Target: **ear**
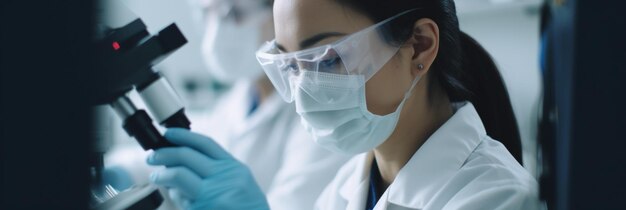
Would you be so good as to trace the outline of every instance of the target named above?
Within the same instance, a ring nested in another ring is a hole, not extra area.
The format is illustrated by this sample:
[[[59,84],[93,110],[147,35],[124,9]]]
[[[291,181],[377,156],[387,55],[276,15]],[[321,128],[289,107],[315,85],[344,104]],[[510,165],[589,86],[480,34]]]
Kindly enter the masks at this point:
[[[413,28],[413,33],[405,45],[412,48],[411,67],[411,75],[423,77],[428,72],[434,61],[437,55],[439,47],[439,29],[436,23],[432,19],[424,18],[415,22]]]

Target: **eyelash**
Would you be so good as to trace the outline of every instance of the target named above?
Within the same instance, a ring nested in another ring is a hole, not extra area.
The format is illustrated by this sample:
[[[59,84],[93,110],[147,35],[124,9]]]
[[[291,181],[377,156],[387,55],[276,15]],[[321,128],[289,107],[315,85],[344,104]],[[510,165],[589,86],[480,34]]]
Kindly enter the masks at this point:
[[[321,61],[319,65],[324,68],[327,69],[335,68],[340,62],[340,60],[338,56],[334,56],[331,58],[325,59]]]
[[[284,64],[281,70],[285,72],[290,71],[298,71],[303,68],[305,69],[310,68],[314,68],[319,71],[326,72],[333,72],[338,70],[338,65],[342,62],[340,57],[334,49],[329,49],[317,64],[306,62],[300,63],[296,61],[292,61]],[[310,66],[315,65],[317,66]],[[308,69],[311,70],[313,69]]]
[[[295,70],[299,69],[298,64],[294,62],[293,62],[289,64],[288,64],[284,70],[285,71],[291,70]]]

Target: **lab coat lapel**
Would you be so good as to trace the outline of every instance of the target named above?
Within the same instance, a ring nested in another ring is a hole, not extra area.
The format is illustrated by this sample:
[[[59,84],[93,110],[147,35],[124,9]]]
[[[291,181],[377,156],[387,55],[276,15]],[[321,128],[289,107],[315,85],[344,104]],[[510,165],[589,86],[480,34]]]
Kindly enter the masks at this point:
[[[373,159],[373,153],[369,153],[363,154],[358,156],[359,160],[355,172],[349,178],[340,188],[340,194],[342,198],[347,202],[346,210],[361,210],[365,209],[365,205],[367,201],[367,196],[369,188],[369,181],[371,164]]]
[[[395,207],[386,209],[421,209],[425,208],[442,187],[452,178],[479,144],[486,132],[475,109],[471,103],[465,103],[450,119],[435,132],[429,138],[411,158],[407,164],[401,169],[394,181],[387,190],[387,205]]]
[[[238,110],[235,118],[237,123],[233,125],[233,131],[231,135],[234,139],[248,133],[254,133],[258,132],[257,128],[261,127],[277,117],[276,114],[280,109],[285,107],[284,102],[279,95],[274,92],[261,104],[258,106],[256,111],[249,115],[248,114],[251,108],[252,100],[252,96],[257,91],[252,81],[239,82],[235,88],[237,92],[236,97],[238,97],[235,103],[231,104],[234,110]]]
[[[386,191],[381,197],[381,198],[374,208],[374,210],[420,210],[423,208],[418,208],[411,206],[404,206],[396,205],[390,202],[389,201],[389,195],[390,191]]]
[[[416,210],[426,208],[439,191],[455,174],[479,144],[486,132],[475,109],[471,103],[464,103],[449,120],[434,133],[429,138],[411,158],[408,162],[400,171],[393,182],[383,194],[375,207],[375,210]],[[370,169],[373,158],[372,152],[354,157],[358,159],[354,173],[339,187],[341,198],[347,202],[346,210],[361,210],[365,209],[369,187]]]
[[[241,81],[237,83],[233,86],[232,95],[233,99],[229,105],[230,109],[229,113],[233,119],[227,119],[231,122],[229,136],[230,138],[235,137],[243,131],[244,131],[249,127],[247,118],[247,114],[251,103],[251,97],[249,97],[251,85],[251,82],[246,80],[247,81]]]

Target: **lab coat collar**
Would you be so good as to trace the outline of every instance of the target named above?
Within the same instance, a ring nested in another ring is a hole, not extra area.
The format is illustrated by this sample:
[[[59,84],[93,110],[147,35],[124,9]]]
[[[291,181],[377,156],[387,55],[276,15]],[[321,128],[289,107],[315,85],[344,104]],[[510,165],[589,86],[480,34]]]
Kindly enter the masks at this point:
[[[365,209],[365,204],[367,197],[367,193],[369,189],[369,180],[370,176],[371,164],[373,160],[373,152],[361,154],[355,157],[355,161],[357,161],[355,165],[356,167],[354,171],[350,176],[339,189],[339,192],[343,199],[349,201],[346,210],[360,210]]]
[[[256,94],[255,82],[251,80],[244,80],[236,83],[234,87],[235,97],[239,97],[235,101],[239,103],[232,104],[234,110],[240,110],[235,117],[237,122],[233,127],[236,133],[243,133],[246,131],[253,130],[254,127],[261,125],[269,121],[273,120],[281,109],[284,109],[287,104],[280,97],[276,92],[271,93],[265,101],[258,106],[256,111],[249,115],[247,115],[253,100],[252,94]]]
[[[456,113],[434,133],[426,141],[399,172],[394,181],[388,188],[383,195],[377,206],[385,199],[388,203],[412,209],[422,209],[427,203],[450,178],[458,171],[469,156],[479,144],[486,132],[481,120],[473,105],[468,102],[454,104],[460,106]],[[343,198],[349,201],[349,205],[364,207],[369,185],[369,172],[374,155],[370,152],[359,157],[355,171],[340,189],[340,193]]]

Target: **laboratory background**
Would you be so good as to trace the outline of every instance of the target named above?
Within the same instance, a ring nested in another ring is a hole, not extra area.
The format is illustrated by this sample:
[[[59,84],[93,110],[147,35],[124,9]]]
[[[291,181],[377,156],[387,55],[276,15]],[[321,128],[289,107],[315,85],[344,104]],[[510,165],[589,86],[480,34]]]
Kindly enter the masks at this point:
[[[623,205],[626,172],[624,151],[626,138],[621,131],[626,127],[624,74],[626,63],[626,15],[623,1],[561,0],[455,0],[460,29],[476,39],[493,58],[505,83],[520,133],[524,168],[539,182],[539,198],[551,209],[622,209]],[[138,185],[149,185],[150,173],[160,167],[146,164],[146,158],[152,153],[125,130],[119,111],[107,105],[94,106],[90,99],[98,91],[82,87],[89,76],[84,70],[100,64],[93,45],[94,24],[98,21],[98,8],[107,1],[2,1],[2,117],[2,169],[3,209],[93,209],[94,197],[114,197],[123,190]],[[114,21],[127,23],[130,19],[140,18],[150,34],[177,37],[176,29],[184,36],[185,42],[170,50],[168,43],[163,44],[163,55],[154,61],[152,68],[160,73],[154,84],[167,80],[171,86],[168,90],[177,96],[192,130],[207,135],[212,132],[202,133],[216,122],[208,120],[218,112],[219,104],[237,85],[233,82],[222,81],[213,75],[202,51],[205,22],[202,4],[210,0],[121,0],[126,13],[107,17]],[[93,189],[94,170],[91,161],[97,152],[101,166],[99,172],[118,189]],[[149,109],[139,92],[129,92],[125,98],[114,102],[119,108],[132,103],[139,109]],[[178,209],[166,199],[160,209]],[[154,122],[157,134],[165,132],[165,128]],[[159,190],[152,188],[149,196],[159,197]],[[156,119],[160,117],[151,112],[147,116]],[[178,27],[168,32],[171,23]]]
[[[517,120],[522,139],[524,156],[524,166],[536,176],[536,147],[537,125],[539,113],[541,93],[541,73],[539,63],[540,35],[540,8],[543,1],[537,0],[508,1],[504,0],[461,0],[456,1],[461,30],[465,31],[481,43],[494,58],[500,70],[505,82]],[[201,52],[203,27],[201,10],[195,1],[189,0],[183,2],[164,0],[126,0],[128,7],[144,20],[149,30],[155,31],[166,25],[175,22],[181,29],[190,42],[154,68],[161,71],[169,80],[182,97],[189,116],[194,124],[202,124],[203,115],[210,115],[214,104],[222,94],[228,90],[232,84],[224,84],[212,77],[203,61]],[[120,144],[132,145],[137,143],[121,131],[121,125],[116,125],[112,128],[120,128],[117,138]]]

